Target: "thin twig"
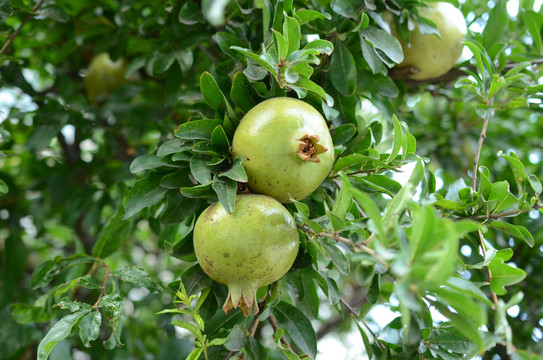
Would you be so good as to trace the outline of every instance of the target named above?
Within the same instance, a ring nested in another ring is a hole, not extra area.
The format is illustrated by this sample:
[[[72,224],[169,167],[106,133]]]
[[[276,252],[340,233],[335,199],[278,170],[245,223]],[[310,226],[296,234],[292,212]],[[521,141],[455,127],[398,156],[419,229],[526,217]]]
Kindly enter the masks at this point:
[[[35,14],[34,14],[42,5],[45,1],[46,0],[40,0],[33,8],[31,13],[27,16],[15,31],[8,39],[0,51],[0,55],[4,54],[4,53],[9,46],[15,39],[21,31],[23,27]]]
[[[270,323],[275,332],[279,330],[280,329],[277,323],[275,316],[273,314],[269,316],[268,320]],[[286,347],[293,351],[292,347],[288,341],[283,335],[280,340]]]
[[[468,75],[462,70],[465,68],[475,71],[475,66],[469,64],[459,68],[455,67],[446,73],[436,78],[417,80],[409,79],[409,77],[419,72],[416,67],[396,68],[391,69],[389,76],[393,79],[404,79],[407,85],[415,86],[429,84],[434,84],[443,82],[447,83],[452,82],[461,77]],[[506,64],[504,70],[507,71],[518,65],[519,63],[511,62]],[[537,65],[543,63],[543,59],[536,59],[529,62],[530,65]]]
[[[304,226],[299,226],[299,228],[307,233],[320,237],[325,237],[337,241],[341,242],[353,247],[357,248],[362,251],[367,253],[372,256],[387,269],[390,267],[387,261],[379,255],[372,249],[362,243],[353,243],[350,239],[340,236],[336,234],[330,234],[325,232],[315,233],[312,229],[303,227]]]
[[[105,262],[103,263],[106,268],[106,271],[104,277],[103,285],[99,296],[96,302],[93,306],[93,308],[97,309],[99,305],[101,300],[105,292],[108,279],[110,275],[110,267]]]
[[[478,236],[480,241],[480,245],[482,252],[484,258],[486,259],[486,248],[484,244],[484,239],[481,230],[477,230]],[[498,300],[496,294],[491,290],[490,290],[492,295],[493,301],[496,306],[498,305]],[[489,267],[487,267],[487,269],[489,280],[489,285],[492,281],[492,275],[491,271]]]
[[[477,173],[478,169],[478,165],[481,151],[484,140],[486,137],[486,130],[489,122],[489,118],[484,119],[484,120],[478,143],[478,145],[474,159],[474,164],[472,176],[472,189],[475,193],[476,189]]]
[[[530,209],[522,210],[517,210],[505,212],[495,213],[494,214],[478,215],[471,217],[474,219],[489,219],[494,220],[499,219],[505,217],[523,214],[529,212],[533,210],[538,210],[543,209],[543,204],[535,203]]]
[[[399,170],[402,166],[402,164],[398,164],[400,165],[389,167],[391,168],[384,167],[380,167],[372,169],[364,169],[344,174],[347,176],[351,176],[359,174],[368,173],[376,173],[382,170],[387,171],[385,170],[390,170],[398,172],[400,172]],[[335,174],[331,176],[331,178],[335,178],[339,177],[339,174]]]
[[[267,295],[263,300],[263,301],[258,304],[259,312],[255,314],[254,318],[247,331],[250,335],[250,336],[254,338],[254,336],[258,327],[259,323],[259,317],[263,312],[264,311],[267,298]],[[225,359],[225,360],[229,360],[234,355],[239,353],[239,351],[230,351],[230,352]]]

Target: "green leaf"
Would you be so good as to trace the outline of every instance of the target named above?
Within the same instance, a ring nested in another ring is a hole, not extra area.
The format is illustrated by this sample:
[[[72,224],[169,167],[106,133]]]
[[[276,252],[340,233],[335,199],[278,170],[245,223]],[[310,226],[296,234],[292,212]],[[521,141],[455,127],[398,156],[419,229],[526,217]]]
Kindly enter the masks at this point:
[[[301,32],[300,25],[296,19],[287,15],[284,19],[283,28],[283,35],[285,39],[288,44],[288,50],[285,57],[289,55],[300,48]]]
[[[273,35],[274,33],[275,44],[277,52],[279,59],[285,59],[287,58],[288,48],[287,40],[285,38],[281,33],[277,31],[272,29]]]
[[[200,335],[200,331],[197,326],[193,324],[186,321],[178,320],[174,320],[170,323],[173,325],[187,330],[197,337]]]
[[[348,259],[338,247],[328,243],[328,242],[323,240],[321,243],[327,252],[330,258],[339,271],[344,275],[348,275],[350,272],[350,263]]]
[[[386,235],[385,229],[383,225],[381,214],[379,209],[370,197],[359,190],[355,188],[353,188],[352,192],[355,199],[372,221],[376,229],[378,237],[385,243],[387,243],[388,239]]]
[[[373,276],[367,295],[367,299],[369,303],[374,304],[379,300],[381,288],[380,290],[380,274],[376,273]]]
[[[199,359],[200,356],[203,351],[203,348],[195,348],[186,358],[185,360],[195,360]]]
[[[353,56],[347,46],[342,43],[335,43],[335,50],[331,57],[330,64],[330,68],[336,69],[328,74],[329,78],[336,89],[344,96],[349,96],[353,94],[356,84],[357,73]]]
[[[248,180],[246,173],[242,164],[244,159],[239,157],[234,160],[234,163],[230,169],[224,172],[218,174],[219,177],[226,177],[239,182],[244,182],[245,184]]]
[[[370,26],[361,30],[361,36],[372,45],[375,50],[375,52],[384,63],[391,67],[402,62],[404,58],[400,42],[396,38],[380,28],[374,26]]]
[[[445,306],[436,302],[436,308],[444,315],[451,319],[457,330],[476,345],[479,353],[484,353],[484,345],[482,337],[480,332],[477,326],[473,322],[458,314],[451,311]]]
[[[160,187],[159,183],[161,175],[156,173],[151,173],[146,177],[137,181],[131,189],[123,201],[123,205],[125,212],[121,219],[125,220],[136,214],[143,209],[156,204],[162,200],[167,190]]]
[[[196,294],[206,287],[210,287],[213,283],[213,280],[201,269],[200,265],[196,264],[183,272],[181,276],[182,283],[183,283],[187,293],[189,296]]]
[[[120,206],[114,216],[110,218],[106,224],[102,229],[99,236],[92,249],[92,255],[95,257],[104,259],[116,251],[126,239],[129,233],[131,222],[121,219],[122,209]]]
[[[178,21],[183,24],[188,25],[195,25],[195,24],[203,21],[202,12],[195,3],[188,1],[183,4],[180,9],[178,17]]]
[[[344,229],[346,225],[342,218],[329,211],[326,211],[326,214],[329,220],[329,222],[333,229],[335,233],[336,233]]]
[[[215,193],[212,188],[212,182],[210,182],[206,184],[203,184],[191,187],[182,187],[180,190],[183,195],[190,198],[213,198],[215,197]]]
[[[53,260],[49,260],[42,263],[34,270],[30,282],[31,288],[36,289],[45,286],[59,273],[76,265],[91,263],[95,261],[95,258],[82,254],[76,254],[68,258],[58,257]]]
[[[483,44],[486,49],[490,49],[493,44],[509,35],[507,30],[510,18],[506,6],[508,1],[504,0],[497,0],[495,5],[489,13],[488,20],[483,30],[482,35]]]
[[[217,126],[213,131],[211,135],[210,141],[213,147],[220,153],[226,156],[230,156],[230,143],[226,134],[222,126]]]
[[[180,152],[190,150],[190,147],[183,144],[183,142],[179,139],[172,139],[165,142],[158,148],[157,152],[157,156],[159,157],[163,157],[167,155],[169,155]]]
[[[37,360],[46,360],[55,345],[60,341],[66,338],[70,335],[72,328],[75,322],[92,310],[84,309],[68,315],[64,317],[55,324],[48,332],[39,344],[37,351]]]
[[[167,192],[167,201],[168,203],[166,208],[160,217],[160,224],[169,224],[173,225],[183,223],[187,219],[194,215],[201,203],[198,199],[192,199],[187,197],[183,197],[180,191],[173,190]]]
[[[506,181],[498,181],[500,182],[493,183],[491,192],[488,198],[488,202],[495,202],[495,206],[493,206],[492,211],[494,213],[498,213],[505,210],[514,205],[518,203],[518,199],[509,191],[509,183]]]
[[[206,166],[206,161],[196,154],[194,154],[190,161],[190,170],[191,174],[198,183],[203,184],[208,184],[211,180],[211,175],[210,171]]]
[[[496,258],[487,265],[492,275],[490,286],[491,290],[497,295],[505,295],[507,292],[505,287],[516,284],[520,282],[526,277],[526,273],[524,270],[505,264],[503,259]]]
[[[13,303],[9,305],[9,313],[15,322],[19,324],[29,324],[42,322],[47,321],[56,316],[50,310],[41,306],[37,306],[28,304],[20,303]]]
[[[466,208],[466,204],[455,202],[450,200],[442,199],[432,203],[433,206],[442,207],[440,208],[452,210],[457,212],[462,213],[464,212]]]
[[[194,251],[194,247],[192,239],[192,232],[190,232],[181,239],[174,244],[171,248],[170,255],[181,260],[189,262],[195,261],[197,260]]]
[[[332,213],[339,218],[342,223],[345,217],[348,210],[352,204],[352,195],[351,191],[352,187],[347,176],[342,173],[340,173],[342,184],[335,202],[334,203],[332,209]],[[344,226],[344,222],[343,224],[342,229]]]
[[[237,182],[227,177],[214,176],[212,187],[216,193],[223,208],[230,214],[234,211],[235,204],[236,200],[237,186]]]
[[[120,281],[127,282],[139,286],[144,287],[152,293],[162,293],[162,287],[143,269],[139,267],[135,266],[123,266],[112,271],[110,275],[118,277]]]
[[[428,340],[429,344],[430,343],[452,352],[463,354],[468,353],[472,346],[471,341],[461,336],[455,332],[443,332]]]
[[[296,82],[292,87],[293,89],[295,88],[299,88],[310,91],[321,97],[323,100],[327,102],[329,106],[333,106],[333,99],[325,93],[325,92],[322,87],[321,87],[309,79],[303,76],[300,76]]]
[[[317,352],[317,344],[316,335],[311,323],[307,317],[297,308],[285,302],[281,301],[274,309],[274,314],[280,327],[285,330],[297,347],[314,359]]]
[[[8,0],[0,0],[0,19],[4,19],[12,15],[13,13],[13,8],[9,2]]]
[[[541,29],[543,25],[543,18],[540,13],[537,13],[533,11],[528,11],[524,10],[521,14],[522,19],[526,25],[527,28],[531,36],[536,49],[539,54],[543,54],[543,42],[542,38]]]
[[[387,194],[391,197],[394,197],[402,188],[401,184],[396,181],[391,179],[387,176],[383,175],[379,175],[373,174],[373,175],[362,177],[357,178],[353,178],[352,182],[355,184],[360,185],[362,190],[369,192],[379,192]]]
[[[171,189],[178,189],[184,187],[195,185],[191,181],[189,176],[190,172],[190,168],[185,168],[165,175],[161,178],[159,183],[160,187],[170,190]]]
[[[244,331],[241,329],[239,325],[236,325],[230,332],[227,337],[224,345],[227,350],[236,352],[241,350],[245,346],[246,338]]]
[[[356,133],[357,130],[355,124],[344,124],[330,130],[334,146],[342,145],[349,141]]]
[[[514,360],[543,360],[543,356],[520,349],[517,348],[512,358]]]
[[[248,340],[245,346],[245,350],[247,353],[248,359],[251,360],[269,359],[268,353],[265,347],[253,337],[249,336]]]
[[[530,247],[534,247],[534,239],[531,233],[524,227],[520,225],[515,225],[502,221],[497,220],[490,223],[490,227],[515,237],[526,242]]]
[[[0,180],[0,193],[4,193],[4,194],[8,192],[9,190],[8,186],[1,178]]]
[[[218,120],[204,119],[202,120],[196,120],[187,122],[180,125],[175,131],[175,136],[182,139],[191,140],[210,140],[212,132],[218,126],[222,123]]]
[[[102,319],[100,311],[94,310],[82,317],[81,321],[79,326],[80,330],[79,334],[82,342],[85,347],[91,347],[90,342],[96,340],[99,336]]]
[[[220,89],[217,83],[213,77],[209,72],[204,72],[200,78],[200,88],[205,101],[209,106],[215,110],[222,104],[224,103],[228,110],[230,106],[226,98]],[[229,113],[233,113],[230,110]]]
[[[356,13],[352,0],[332,0],[330,6],[334,12],[347,18],[355,20],[356,18]]]
[[[277,63],[273,62],[271,65],[268,61],[265,56],[265,54],[261,55],[254,53],[248,49],[243,48],[238,46],[231,46],[230,49],[237,51],[243,54],[247,57],[266,69],[267,70],[274,76],[276,77],[277,75],[277,69],[276,71]]]
[[[92,277],[92,276],[87,274],[83,276],[79,277],[57,286],[54,293],[56,298],[60,297],[63,294],[77,286],[81,286],[90,289],[101,289],[101,285],[98,284]]]
[[[147,170],[154,169],[162,167],[179,167],[173,163],[165,157],[161,157],[154,155],[149,155],[145,154],[147,155],[142,155],[135,158],[132,162],[130,166],[130,172],[134,174],[138,173],[142,171]]]
[[[535,175],[531,174],[530,173],[529,178],[530,185],[534,192],[537,198],[543,191],[543,187],[541,183],[537,177]]]
[[[402,147],[403,140],[403,136],[402,127],[399,121],[395,115],[393,115],[392,120],[393,120],[394,136],[393,147],[389,156],[386,162],[388,163],[395,159],[399,153]]]
[[[226,338],[216,338],[208,342],[208,345],[211,346],[217,346],[224,345],[226,341]]]
[[[511,152],[510,155],[499,155],[503,158],[506,159],[510,166],[514,176],[517,186],[518,192],[520,196],[524,193],[524,187],[523,183],[526,181],[525,166],[516,155],[515,153]]]
[[[238,71],[234,74],[232,86],[230,93],[230,97],[234,103],[236,105],[242,109],[245,113],[252,109],[257,104],[263,100],[247,77],[243,72]]]
[[[36,13],[37,17],[46,18],[48,18],[54,20],[58,22],[64,23],[68,22],[69,18],[69,17],[65,10],[59,6],[53,5],[50,5],[43,7],[36,11]]]
[[[331,20],[331,15],[325,12],[319,12],[319,11],[303,9],[304,10],[297,10],[295,14],[295,17],[297,17],[299,21],[300,25],[302,25],[308,22],[310,22],[314,20]]]
[[[285,333],[284,329],[279,328],[274,332],[273,337],[276,343],[278,349],[280,349],[283,354],[287,359],[288,360],[300,360],[300,357],[290,348],[285,345],[281,340]]]

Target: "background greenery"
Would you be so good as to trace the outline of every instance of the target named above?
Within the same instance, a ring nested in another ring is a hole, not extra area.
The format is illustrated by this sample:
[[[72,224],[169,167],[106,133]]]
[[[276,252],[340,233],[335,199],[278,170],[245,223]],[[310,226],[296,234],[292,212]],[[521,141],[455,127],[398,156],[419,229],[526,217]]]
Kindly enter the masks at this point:
[[[193,358],[314,358],[319,348],[317,340],[332,332],[338,339],[355,330],[360,332],[359,349],[373,359],[430,358],[541,359],[543,331],[543,227],[540,202],[543,147],[542,89],[543,19],[540,0],[465,1],[460,5],[470,29],[462,64],[439,79],[420,82],[406,80],[392,67],[403,57],[380,15],[392,11],[409,36],[408,19],[416,19],[418,1],[386,0],[285,0],[124,1],[0,0],[0,195],[0,359],[46,358],[69,359],[85,353],[91,358]],[[233,205],[237,181],[245,180],[242,165],[229,157],[229,142],[240,118],[259,101],[276,96],[300,97],[315,106],[328,120],[336,147],[336,162],[332,174],[310,198],[288,206],[300,228],[301,252],[293,268],[280,282],[259,291],[262,313],[244,320],[239,311],[223,314],[226,287],[209,280],[194,261],[191,232],[195,217],[212,201]],[[126,82],[96,107],[87,101],[83,82],[90,59],[106,50],[113,59],[127,58]],[[482,143],[477,183],[473,185],[473,164],[481,137]],[[393,314],[391,322],[383,322],[383,313]]]

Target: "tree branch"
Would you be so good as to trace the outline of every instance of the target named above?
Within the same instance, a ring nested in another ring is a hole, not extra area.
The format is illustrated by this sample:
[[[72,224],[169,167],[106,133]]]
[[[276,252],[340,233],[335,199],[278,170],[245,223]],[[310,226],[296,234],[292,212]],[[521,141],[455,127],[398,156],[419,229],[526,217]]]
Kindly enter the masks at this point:
[[[543,209],[543,205],[538,202],[537,202],[528,210],[517,210],[513,211],[503,212],[492,214],[480,215],[476,215],[471,218],[475,219],[483,219],[496,220],[505,217],[523,214],[533,210],[538,210]]]
[[[75,140],[74,139],[74,144],[68,144],[64,135],[60,132],[59,132],[57,136],[57,139],[63,151],[67,164],[72,164],[79,159],[79,151],[78,146],[75,142]]]
[[[478,236],[480,241],[480,245],[484,259],[486,259],[486,248],[484,244],[484,239],[481,231],[477,229]],[[490,290],[492,295],[493,301],[496,306],[498,305],[498,300],[496,294],[491,290]],[[489,285],[492,281],[492,275],[491,271],[489,267],[487,267],[488,276],[489,280]]]
[[[365,173],[376,173],[382,170],[387,171],[385,170],[390,170],[400,172],[402,171],[398,170],[402,167],[402,164],[399,164],[399,165],[388,168],[384,167],[380,167],[373,169],[365,169],[352,172],[344,174],[347,176],[350,176]],[[335,178],[339,177],[339,174],[334,174],[336,175],[331,176],[331,178]]]
[[[412,86],[422,85],[429,84],[434,84],[444,82],[446,83],[454,81],[462,76],[466,76],[466,74],[461,68],[455,67],[446,73],[436,78],[427,79],[423,80],[413,80],[408,78],[411,76],[421,71],[416,67],[406,67],[404,68],[392,68],[389,73],[390,78],[395,80],[400,79],[405,79],[406,84]],[[505,67],[504,70],[509,70],[518,65],[518,63],[509,62]],[[531,65],[537,65],[543,63],[543,59],[536,59],[528,63]],[[475,71],[476,70],[474,66],[470,64],[462,67]]]
[[[105,265],[106,271],[104,277],[103,285],[99,296],[97,300],[93,306],[94,309],[97,309],[103,296],[104,295],[108,279],[109,279],[110,273],[111,268],[110,270],[109,264],[108,266],[107,263],[103,262],[104,267]]]
[[[279,328],[275,317],[272,313],[268,319],[268,320],[270,323],[275,332],[280,329]],[[282,344],[291,350],[294,351],[292,347],[288,341],[283,335],[280,340]]]
[[[340,236],[336,234],[330,234],[325,232],[315,233],[311,228],[307,228],[303,226],[298,226],[301,230],[309,234],[319,237],[324,237],[340,242],[344,243],[352,247],[360,250],[367,253],[373,257],[387,269],[390,267],[387,261],[379,255],[372,249],[362,243],[353,243],[350,239]]]
[[[475,193],[476,189],[477,176],[478,166],[479,160],[482,147],[484,140],[486,137],[486,131],[488,124],[489,120],[487,117],[485,120],[484,118],[483,126],[480,135],[477,148],[474,159],[474,163],[472,177],[472,189]]]
[[[4,45],[0,50],[0,55],[4,54],[4,53],[12,42],[13,42],[18,35],[21,31],[24,25],[35,15],[34,13],[42,6],[45,1],[46,0],[40,0],[33,8],[31,13],[27,16],[15,31],[8,39]]]

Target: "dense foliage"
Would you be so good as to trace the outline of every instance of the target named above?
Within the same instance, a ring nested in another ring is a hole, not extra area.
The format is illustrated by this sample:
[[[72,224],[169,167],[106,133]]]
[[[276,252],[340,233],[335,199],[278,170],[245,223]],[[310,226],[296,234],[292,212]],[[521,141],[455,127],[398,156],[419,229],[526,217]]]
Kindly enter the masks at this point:
[[[543,347],[543,226],[540,202],[543,148],[543,19],[540,0],[449,1],[462,10],[469,28],[461,63],[438,79],[408,80],[413,69],[397,69],[403,58],[400,42],[390,34],[389,18],[406,42],[416,23],[424,33],[437,33],[435,24],[417,14],[423,0],[226,0],[180,1],[0,0],[0,352],[0,359],[138,358],[244,359],[318,358],[321,337],[343,338],[354,330],[360,332],[358,358],[389,359],[542,359]],[[224,313],[227,287],[208,278],[195,260],[192,233],[196,219],[207,206],[219,200],[227,211],[234,211],[237,188],[247,180],[242,161],[231,156],[232,135],[244,114],[265,99],[285,96],[299,98],[315,107],[327,120],[334,144],[335,159],[332,172],[311,197],[285,205],[297,223],[301,249],[291,270],[279,281],[257,291],[259,313],[245,318],[239,309]],[[89,102],[84,83],[91,59],[105,52],[123,68],[125,77]]]

